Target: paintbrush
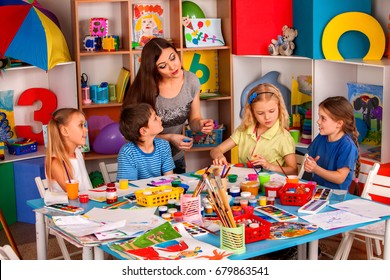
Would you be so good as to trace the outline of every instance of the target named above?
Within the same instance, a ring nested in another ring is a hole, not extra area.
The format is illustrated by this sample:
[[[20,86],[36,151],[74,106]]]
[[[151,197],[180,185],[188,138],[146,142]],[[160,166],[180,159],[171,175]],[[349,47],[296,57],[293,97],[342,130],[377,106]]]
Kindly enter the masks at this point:
[[[287,179],[288,177],[288,176],[278,161],[277,159],[276,161],[278,165],[279,166],[286,177]]]

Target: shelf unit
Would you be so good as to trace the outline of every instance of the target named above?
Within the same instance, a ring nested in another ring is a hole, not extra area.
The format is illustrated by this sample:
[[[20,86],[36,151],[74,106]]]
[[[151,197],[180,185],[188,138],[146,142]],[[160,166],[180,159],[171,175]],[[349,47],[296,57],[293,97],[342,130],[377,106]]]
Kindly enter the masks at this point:
[[[161,4],[164,10],[164,37],[171,38],[182,59],[184,53],[188,51],[214,51],[218,52],[219,78],[219,85],[221,97],[201,101],[201,109],[203,117],[216,119],[226,127],[224,134],[225,139],[230,135],[234,127],[233,120],[232,68],[231,33],[231,0],[198,0],[192,1],[198,4],[209,18],[221,18],[222,24],[222,32],[225,42],[225,46],[196,48],[186,48],[183,39],[182,16],[182,0],[158,0],[154,1],[138,0],[72,0],[72,16],[74,40],[74,53],[77,64],[77,77],[81,77],[82,72],[89,76],[88,85],[99,84],[104,81],[115,84],[120,68],[124,67],[130,71],[130,82],[135,78],[135,62],[142,50],[131,49],[132,31],[133,27],[132,16],[132,4]],[[93,17],[103,17],[108,19],[108,25],[109,35],[120,35],[120,51],[106,52],[102,51],[94,52],[84,50],[82,41],[89,32],[89,20]],[[93,116],[108,116],[114,121],[119,121],[121,103],[113,102],[106,104],[99,104],[83,105],[81,93],[81,79],[78,79],[78,97],[79,107],[85,112],[87,119]],[[211,148],[205,149],[195,148],[186,153],[187,161],[197,161],[197,153],[207,154],[209,165],[210,159],[208,153]],[[91,151],[85,155],[86,160],[116,158],[117,155],[102,155]],[[91,142],[97,135],[90,134]]]

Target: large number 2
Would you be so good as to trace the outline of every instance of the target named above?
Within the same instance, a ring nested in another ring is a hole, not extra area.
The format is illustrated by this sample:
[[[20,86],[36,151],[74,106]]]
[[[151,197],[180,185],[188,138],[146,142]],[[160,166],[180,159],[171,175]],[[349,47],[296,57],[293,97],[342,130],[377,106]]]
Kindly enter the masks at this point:
[[[35,102],[39,100],[42,104],[41,110],[34,111],[34,121],[42,122],[43,125],[47,124],[51,118],[51,114],[57,107],[57,98],[55,94],[48,89],[42,88],[30,88],[21,94],[18,100],[17,105],[24,106],[31,106]],[[37,141],[40,146],[44,144],[43,136],[43,132],[38,133],[34,133],[31,126],[25,126],[19,125],[15,127],[18,136],[20,135],[28,139],[33,139]]]

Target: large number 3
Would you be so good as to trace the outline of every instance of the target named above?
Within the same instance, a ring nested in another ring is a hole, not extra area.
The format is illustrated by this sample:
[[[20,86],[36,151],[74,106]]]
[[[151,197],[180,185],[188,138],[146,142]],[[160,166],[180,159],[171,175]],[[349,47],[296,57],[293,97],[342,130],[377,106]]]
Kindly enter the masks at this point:
[[[57,107],[57,98],[55,94],[51,91],[47,89],[43,88],[30,88],[21,94],[18,100],[17,105],[22,106],[29,106],[33,105],[37,100],[41,101],[42,105],[41,109],[34,112],[34,121],[42,122],[43,125],[47,124],[51,118],[51,114]],[[15,127],[17,135],[20,135],[28,139],[28,138],[36,140],[39,144],[44,145],[43,132],[38,133],[34,133],[31,126],[25,126],[19,125]]]

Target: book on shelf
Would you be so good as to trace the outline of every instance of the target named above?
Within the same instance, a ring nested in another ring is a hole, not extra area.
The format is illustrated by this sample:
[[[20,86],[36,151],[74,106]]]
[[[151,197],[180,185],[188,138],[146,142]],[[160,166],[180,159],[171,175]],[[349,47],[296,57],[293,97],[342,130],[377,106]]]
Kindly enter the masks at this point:
[[[156,37],[163,38],[164,34],[163,22],[164,12],[162,5],[155,3],[150,3],[146,4],[133,4],[133,9],[132,13],[133,17],[133,37],[135,42],[139,43],[140,46],[144,46],[149,40]]]
[[[126,88],[129,81],[130,76],[130,72],[126,68],[122,67],[119,73],[116,85],[116,90],[118,103],[119,103],[123,102],[124,96],[126,92]]]
[[[356,123],[357,128],[359,132],[359,143],[361,150],[361,155],[364,157],[380,161],[381,157],[380,153],[375,152],[381,149],[382,129],[383,94],[383,86],[381,85],[366,84],[360,83],[347,83],[348,89],[348,98],[353,106]]]
[[[219,93],[218,60],[218,54],[216,50],[212,50],[202,51],[196,50],[198,51],[187,51],[183,53],[183,68],[188,71],[192,72],[198,76],[201,85],[200,90],[201,94],[212,93]]]

